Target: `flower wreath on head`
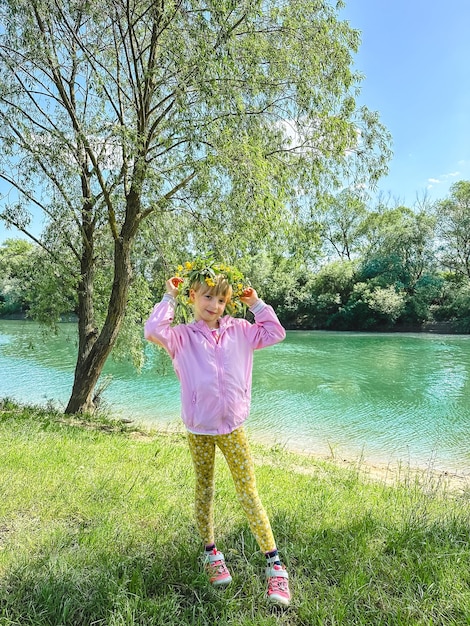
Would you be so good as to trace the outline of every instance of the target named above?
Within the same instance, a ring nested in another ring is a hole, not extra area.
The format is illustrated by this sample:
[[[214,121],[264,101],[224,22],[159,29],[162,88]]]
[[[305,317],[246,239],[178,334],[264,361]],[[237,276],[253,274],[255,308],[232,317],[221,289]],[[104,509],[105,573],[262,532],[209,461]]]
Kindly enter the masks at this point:
[[[215,279],[220,275],[224,277],[232,288],[232,298],[227,302],[225,310],[228,314],[234,316],[245,313],[247,307],[239,299],[245,289],[249,284],[242,273],[238,269],[225,264],[216,262],[211,258],[202,259],[197,258],[191,262],[186,262],[182,265],[178,265],[174,276],[183,280],[178,287],[178,294],[176,298],[177,304],[177,308],[175,312],[175,321],[188,322],[192,317],[192,309],[189,294],[193,284],[198,282],[203,284],[206,283],[210,288],[216,285]]]

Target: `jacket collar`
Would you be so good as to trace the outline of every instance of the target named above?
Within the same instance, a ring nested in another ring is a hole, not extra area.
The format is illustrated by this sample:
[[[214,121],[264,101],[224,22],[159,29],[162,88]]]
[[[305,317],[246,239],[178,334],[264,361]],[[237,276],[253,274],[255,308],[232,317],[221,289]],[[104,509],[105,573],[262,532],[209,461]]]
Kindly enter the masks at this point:
[[[211,336],[211,330],[203,320],[198,320],[200,321],[195,321],[190,324],[189,323],[189,327],[196,332],[201,332],[204,336],[209,337]],[[229,314],[220,318],[219,323],[220,335],[229,327],[233,324],[233,319]]]

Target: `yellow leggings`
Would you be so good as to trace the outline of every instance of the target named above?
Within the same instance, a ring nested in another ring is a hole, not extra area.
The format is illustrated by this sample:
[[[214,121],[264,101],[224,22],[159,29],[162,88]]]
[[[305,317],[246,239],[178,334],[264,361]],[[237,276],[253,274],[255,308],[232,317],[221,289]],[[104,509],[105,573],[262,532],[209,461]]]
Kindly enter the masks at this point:
[[[254,470],[254,465],[246,435],[243,426],[228,434],[224,435],[199,435],[188,432],[188,439],[196,476],[195,499],[195,512],[197,527],[205,545],[210,545],[214,543],[214,513],[213,509],[214,493],[214,474],[215,446],[217,445],[223,454],[231,472],[239,501],[247,517],[252,532],[259,545],[261,551],[265,553],[274,550],[276,546],[269,520],[258,495]]]

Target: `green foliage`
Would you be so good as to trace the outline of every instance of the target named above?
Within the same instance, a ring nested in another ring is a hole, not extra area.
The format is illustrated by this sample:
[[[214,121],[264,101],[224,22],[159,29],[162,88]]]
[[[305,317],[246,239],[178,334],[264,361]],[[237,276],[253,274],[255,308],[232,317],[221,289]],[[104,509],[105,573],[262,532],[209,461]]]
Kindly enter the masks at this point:
[[[382,287],[380,286],[375,286],[371,283],[364,287],[362,283],[355,284],[355,291],[360,291],[362,300],[370,309],[378,314],[378,323],[382,322],[390,326],[400,317],[405,305],[405,298],[403,290],[398,290],[393,286]]]
[[[414,287],[412,294],[407,294],[404,311],[400,317],[400,321],[405,324],[419,324],[436,319],[436,310],[442,297],[444,281],[440,274],[426,274],[417,281]]]
[[[336,328],[341,329],[343,323],[341,319],[343,315],[344,306],[348,301],[353,291],[354,287],[356,268],[356,263],[348,260],[341,260],[339,261],[334,261],[323,266],[316,275],[312,284],[310,320],[313,328]]]
[[[451,271],[464,276],[467,280],[470,279],[470,181],[458,181],[452,185],[449,197],[436,204],[436,210],[438,218],[438,235],[441,242],[441,263]]]
[[[368,233],[369,244],[364,251],[363,272],[365,277],[370,278],[380,275],[389,283],[395,281],[401,283],[408,290],[413,289],[416,282],[426,273],[432,272],[436,268],[435,251],[435,220],[433,216],[423,211],[416,213],[405,207],[400,206],[393,209],[382,209],[372,212],[366,217],[365,228]]]
[[[76,313],[76,283],[67,270],[62,264],[58,264],[45,253],[37,250],[35,256],[35,262],[33,279],[28,286],[29,302],[28,316],[53,329],[63,316]]]
[[[145,359],[144,356],[144,348],[146,343],[143,336],[142,327],[144,320],[146,319],[154,301],[148,282],[140,275],[136,275],[130,286],[125,316],[121,331],[112,352],[112,358],[116,360],[123,360],[130,361],[138,371],[143,367]]]
[[[317,220],[327,257],[330,258],[332,252],[343,260],[351,260],[360,254],[364,239],[368,214],[365,201],[359,193],[354,193],[349,189],[341,192],[336,196],[331,195],[326,197],[323,203],[318,206],[315,216]]]
[[[27,284],[30,280],[30,275],[34,268],[33,253],[33,245],[24,240],[7,239],[0,247],[0,315],[5,315],[25,312],[28,307]]]
[[[446,321],[451,323],[454,330],[465,333],[470,333],[470,283],[463,279],[463,275],[459,273],[458,275],[447,275],[444,279],[440,299],[438,304],[433,311],[435,319],[439,321]]]
[[[39,247],[23,240],[8,239],[0,248],[0,269],[2,276],[0,286],[0,291],[3,301],[0,314],[19,313],[29,316],[53,328],[64,314],[74,313],[75,307],[75,285],[68,272],[64,270],[63,265],[57,263]]]
[[[288,328],[309,328],[309,314],[310,284],[313,276],[308,270],[304,262],[295,257],[289,257],[277,254],[273,254],[263,251],[242,260],[242,266],[259,296],[263,298],[274,307],[282,323]]]

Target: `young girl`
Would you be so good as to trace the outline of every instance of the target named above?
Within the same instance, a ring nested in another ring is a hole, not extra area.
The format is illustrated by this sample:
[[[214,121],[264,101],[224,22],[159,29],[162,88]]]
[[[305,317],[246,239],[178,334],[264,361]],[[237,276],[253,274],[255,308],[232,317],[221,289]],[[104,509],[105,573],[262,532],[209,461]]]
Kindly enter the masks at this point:
[[[223,316],[226,305],[232,305],[233,288],[226,276],[231,272],[214,273],[222,266],[212,265],[205,274],[202,270],[190,284],[189,296],[194,312],[194,322],[172,326],[180,286],[183,281],[180,277],[172,277],[166,283],[167,291],[160,303],[155,306],[145,325],[145,338],[164,347],[169,354],[181,386],[182,419],[185,424],[196,477],[195,508],[197,527],[205,545],[204,560],[210,582],[216,586],[228,585],[232,579],[222,554],[215,545],[213,514],[215,445],[221,450],[231,471],[239,501],[248,519],[250,527],[266,559],[267,594],[270,602],[286,605],[291,601],[286,568],[281,564],[269,520],[258,495],[252,459],[243,424],[249,413],[251,394],[253,350],[272,345],[285,339],[285,332],[272,308],[259,299],[255,290],[250,287],[243,289],[239,298],[255,316],[255,323],[228,315]]]

